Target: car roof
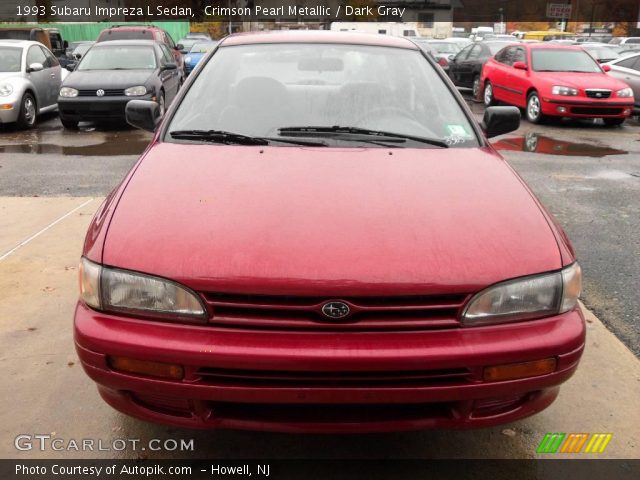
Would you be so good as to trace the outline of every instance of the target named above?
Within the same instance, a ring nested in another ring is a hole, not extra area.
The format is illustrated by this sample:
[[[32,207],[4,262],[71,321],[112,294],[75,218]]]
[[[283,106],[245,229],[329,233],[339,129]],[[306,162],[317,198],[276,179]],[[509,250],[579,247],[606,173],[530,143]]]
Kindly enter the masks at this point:
[[[1,41],[0,39],[0,45],[8,46],[21,47],[25,47],[33,45],[45,46],[39,42],[36,41],[26,40],[6,39],[2,39]]]
[[[539,43],[526,44],[527,48],[534,49],[550,49],[563,50],[584,51],[581,45],[566,45],[554,43],[544,42]]]
[[[393,47],[414,50],[420,50],[411,40],[401,37],[397,37],[386,35],[362,33],[326,31],[319,30],[299,31],[274,31],[267,32],[252,32],[233,34],[225,38],[220,42],[220,46],[226,46],[256,44],[291,43],[316,43],[351,44],[377,46]]]
[[[160,45],[161,42],[154,40],[142,40],[134,39],[132,40],[114,40],[99,42],[95,43],[94,47],[98,48],[102,48],[110,46],[143,46]]]
[[[125,30],[129,31],[146,30],[155,30],[162,31],[163,29],[154,25],[114,25],[104,29],[107,30]]]

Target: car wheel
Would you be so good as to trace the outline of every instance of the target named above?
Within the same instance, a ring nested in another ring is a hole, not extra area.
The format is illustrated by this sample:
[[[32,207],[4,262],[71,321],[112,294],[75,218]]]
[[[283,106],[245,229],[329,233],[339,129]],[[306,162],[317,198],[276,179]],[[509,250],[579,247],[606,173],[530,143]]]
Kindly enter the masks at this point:
[[[618,126],[623,124],[626,119],[624,118],[604,118],[603,120],[606,126]]]
[[[25,93],[22,98],[21,103],[20,111],[18,116],[17,123],[20,128],[31,128],[36,124],[37,109],[35,99],[31,93]]]
[[[71,120],[60,118],[62,124],[65,129],[72,130],[77,130],[79,122]]]
[[[532,123],[542,123],[544,119],[542,112],[541,102],[537,92],[533,91],[528,95],[527,99],[526,116],[528,120]]]
[[[165,96],[164,91],[161,91],[158,97],[158,101],[157,102],[159,106],[159,113],[160,117],[164,116],[165,110],[166,109],[165,102]]]
[[[488,107],[496,104],[493,94],[493,90],[492,85],[489,80],[485,80],[485,84],[484,88],[483,97],[484,104],[487,108]]]
[[[477,99],[480,92],[480,76],[476,75],[473,80],[472,89],[473,99]]]

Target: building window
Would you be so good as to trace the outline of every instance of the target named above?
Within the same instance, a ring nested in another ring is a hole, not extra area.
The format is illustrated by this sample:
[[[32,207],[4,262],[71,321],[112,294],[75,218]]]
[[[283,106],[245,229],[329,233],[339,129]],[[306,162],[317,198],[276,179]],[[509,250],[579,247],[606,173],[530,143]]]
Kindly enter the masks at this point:
[[[422,28],[433,28],[434,24],[434,14],[432,13],[418,13],[418,19],[419,27]]]

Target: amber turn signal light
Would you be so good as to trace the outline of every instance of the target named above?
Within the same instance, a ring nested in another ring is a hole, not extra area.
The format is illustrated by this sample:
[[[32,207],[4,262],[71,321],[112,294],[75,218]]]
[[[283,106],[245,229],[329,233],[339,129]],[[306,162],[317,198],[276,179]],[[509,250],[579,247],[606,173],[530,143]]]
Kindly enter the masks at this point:
[[[483,377],[485,381],[501,381],[518,379],[522,378],[539,376],[551,373],[556,370],[557,361],[555,357],[545,359],[527,362],[493,366],[484,368]]]
[[[109,366],[114,370],[126,373],[130,373],[178,380],[182,380],[184,376],[184,369],[180,365],[141,360],[124,357],[115,356],[111,356],[107,358]]]

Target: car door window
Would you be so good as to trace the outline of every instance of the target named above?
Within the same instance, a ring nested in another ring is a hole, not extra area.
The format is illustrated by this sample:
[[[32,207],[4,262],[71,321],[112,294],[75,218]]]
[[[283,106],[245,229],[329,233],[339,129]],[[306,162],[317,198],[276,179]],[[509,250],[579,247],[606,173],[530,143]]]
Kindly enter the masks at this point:
[[[516,56],[516,48],[514,47],[507,47],[502,51],[501,62],[502,63],[506,65],[512,66],[515,60]]]
[[[636,56],[638,57],[633,57],[625,59],[616,63],[615,65],[619,67],[627,68],[629,69],[640,70],[640,56]]]
[[[54,67],[59,65],[58,61],[53,54],[46,49],[41,47],[40,47],[43,52],[44,56],[45,54],[46,60],[44,64],[43,63],[44,68],[49,68]]]
[[[515,47],[514,52],[513,59],[513,63],[517,62],[521,62],[525,64],[527,63],[526,59],[526,55],[524,49]]]
[[[506,53],[508,49],[506,48],[505,48],[501,50],[495,55],[495,60],[500,63],[505,63]]]
[[[34,45],[29,48],[27,55],[27,67],[34,63],[39,63],[45,65],[47,60],[42,49],[38,45]]]
[[[175,48],[175,43],[169,33],[165,33],[165,34],[169,48]]]
[[[160,48],[162,52],[162,63],[166,64],[169,63],[174,63],[174,59],[168,48],[165,44],[160,44]]]
[[[479,59],[481,56],[482,49],[480,45],[474,45],[472,49],[470,51],[468,55],[467,60],[470,60]]]
[[[463,61],[467,58],[473,46],[474,45],[469,45],[461,50],[456,56],[455,59],[457,62]]]

